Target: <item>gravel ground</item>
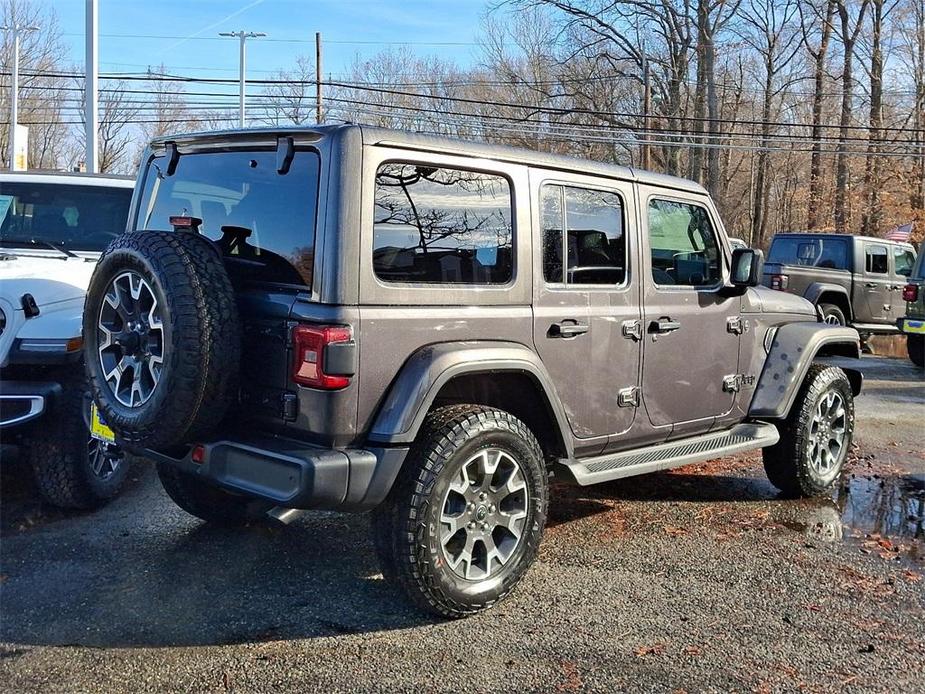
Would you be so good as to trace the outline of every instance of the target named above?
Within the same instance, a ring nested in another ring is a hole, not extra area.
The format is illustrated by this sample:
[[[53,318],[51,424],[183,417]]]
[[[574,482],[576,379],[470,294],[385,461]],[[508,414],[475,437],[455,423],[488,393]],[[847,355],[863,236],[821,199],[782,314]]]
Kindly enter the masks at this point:
[[[16,464],[4,464],[0,532],[0,687],[5,691],[220,691],[314,690],[569,691],[836,690],[925,691],[925,385],[920,371],[901,359],[865,358],[866,389],[858,402],[857,446],[844,479],[830,501],[780,500],[762,474],[760,455],[739,456],[586,489],[555,485],[549,524],[538,561],[511,598],[487,613],[458,622],[435,621],[411,611],[379,574],[368,538],[368,517],[311,512],[290,525],[227,531],[207,527],[172,506],[149,468],[141,466],[125,495],[95,514],[62,514],[35,504]]]

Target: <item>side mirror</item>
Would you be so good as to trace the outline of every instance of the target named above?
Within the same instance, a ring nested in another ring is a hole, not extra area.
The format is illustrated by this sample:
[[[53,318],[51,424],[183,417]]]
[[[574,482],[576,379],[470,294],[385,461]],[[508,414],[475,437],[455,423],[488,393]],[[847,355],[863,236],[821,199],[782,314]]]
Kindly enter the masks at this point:
[[[763,265],[763,251],[747,248],[737,248],[732,251],[731,282],[734,287],[753,287],[760,284]]]

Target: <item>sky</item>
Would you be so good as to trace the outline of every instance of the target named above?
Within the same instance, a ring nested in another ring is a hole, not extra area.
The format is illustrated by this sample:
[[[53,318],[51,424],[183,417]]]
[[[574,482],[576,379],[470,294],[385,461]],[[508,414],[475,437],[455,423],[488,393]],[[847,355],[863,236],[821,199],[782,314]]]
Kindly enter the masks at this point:
[[[163,63],[170,72],[198,77],[238,77],[238,39],[217,37],[218,32],[243,30],[267,33],[267,38],[248,41],[247,53],[248,75],[256,79],[264,78],[279,69],[291,67],[299,54],[314,56],[314,33],[321,31],[324,43],[323,72],[340,78],[357,54],[368,57],[387,47],[411,43],[416,53],[435,54],[464,66],[473,62],[480,19],[488,4],[484,0],[99,0],[100,72],[142,72]],[[49,0],[58,16],[70,54],[68,63],[84,63],[85,0]]]

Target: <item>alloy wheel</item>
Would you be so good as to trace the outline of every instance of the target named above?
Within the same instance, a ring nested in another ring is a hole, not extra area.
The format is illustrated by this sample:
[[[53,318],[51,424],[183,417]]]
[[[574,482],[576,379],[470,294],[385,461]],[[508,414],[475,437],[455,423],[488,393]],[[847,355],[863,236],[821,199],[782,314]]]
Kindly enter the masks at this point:
[[[157,297],[149,283],[136,271],[124,271],[114,278],[107,289],[98,320],[98,352],[105,380],[116,399],[125,407],[139,407],[151,397],[161,378],[164,361],[164,329]]]
[[[529,494],[525,477],[520,463],[507,451],[497,448],[487,448],[474,455],[462,465],[451,482],[441,507],[439,539],[444,558],[454,573],[467,580],[480,581],[496,574],[505,566],[520,546],[527,521]]]
[[[92,474],[101,480],[105,481],[113,476],[123,462],[123,458],[122,454],[116,446],[99,440],[91,436],[88,442],[88,456],[90,467]]]
[[[810,465],[817,474],[824,478],[837,471],[844,453],[848,423],[846,406],[842,395],[834,390],[829,390],[820,399],[816,406],[809,428],[807,447]]]

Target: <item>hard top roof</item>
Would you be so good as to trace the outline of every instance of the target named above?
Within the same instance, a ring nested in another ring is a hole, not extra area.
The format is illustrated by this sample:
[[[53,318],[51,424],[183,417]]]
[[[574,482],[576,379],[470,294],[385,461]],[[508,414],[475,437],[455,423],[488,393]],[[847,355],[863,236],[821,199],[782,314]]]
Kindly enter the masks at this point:
[[[402,148],[465,155],[619,179],[706,195],[706,189],[690,180],[612,164],[608,164],[569,156],[539,152],[525,148],[499,144],[473,142],[445,136],[351,124],[325,126],[241,129],[160,136],[152,141],[153,146],[172,141],[182,144],[205,140],[217,142],[233,139],[264,138],[289,135],[293,136],[340,137],[350,129],[359,129],[364,144],[393,146]]]
[[[31,171],[17,171],[13,172],[7,171],[0,172],[0,182],[37,182],[70,185],[87,185],[105,187],[134,188],[135,177],[131,176],[104,174],[95,174],[80,172],[68,172],[41,170],[33,170]]]

